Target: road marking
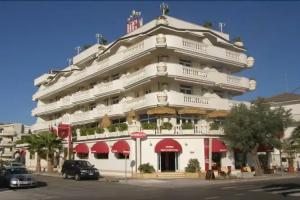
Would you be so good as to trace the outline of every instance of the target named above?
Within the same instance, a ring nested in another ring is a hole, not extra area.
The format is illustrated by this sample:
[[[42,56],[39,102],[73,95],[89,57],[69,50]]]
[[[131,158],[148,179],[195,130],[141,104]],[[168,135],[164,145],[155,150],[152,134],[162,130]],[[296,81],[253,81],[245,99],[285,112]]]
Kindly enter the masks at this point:
[[[289,194],[286,196],[300,196],[300,192],[296,193]]]
[[[276,194],[284,193],[295,192],[300,192],[300,188],[296,188],[292,189],[289,189],[277,191],[272,191],[269,193]]]
[[[253,187],[256,185],[236,185],[232,186],[229,186],[220,188],[225,190],[228,189],[233,189],[242,188],[240,189],[245,188]]]
[[[284,189],[287,187],[281,187],[277,186],[279,187],[272,187],[266,188],[262,188],[250,190],[250,191],[255,192],[265,191],[277,189]]]
[[[211,196],[213,197],[209,197],[203,198],[207,200],[212,199],[216,199],[220,197],[218,196]]]

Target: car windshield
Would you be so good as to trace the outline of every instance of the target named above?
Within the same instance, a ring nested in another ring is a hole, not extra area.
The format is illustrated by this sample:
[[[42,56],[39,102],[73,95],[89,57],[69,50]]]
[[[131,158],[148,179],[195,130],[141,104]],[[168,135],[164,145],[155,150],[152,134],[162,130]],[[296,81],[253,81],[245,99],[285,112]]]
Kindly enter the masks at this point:
[[[25,169],[27,168],[12,168],[8,169],[9,173],[14,174],[28,174],[29,172]]]
[[[92,166],[90,162],[86,161],[76,161],[76,165],[78,165],[84,167],[91,167]]]

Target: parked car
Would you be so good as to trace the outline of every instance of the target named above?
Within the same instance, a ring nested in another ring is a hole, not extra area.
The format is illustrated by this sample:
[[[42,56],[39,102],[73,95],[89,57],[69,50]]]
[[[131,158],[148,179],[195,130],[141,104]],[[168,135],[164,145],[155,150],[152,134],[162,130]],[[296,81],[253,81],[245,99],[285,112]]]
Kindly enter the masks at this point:
[[[3,166],[10,167],[25,167],[24,164],[23,164],[19,162],[11,162]]]
[[[62,168],[61,172],[64,179],[71,177],[74,177],[76,181],[78,181],[82,179],[99,179],[100,175],[99,170],[94,167],[90,162],[82,160],[66,160],[63,165]]]
[[[18,167],[20,166],[15,167],[9,166],[5,166],[7,167],[2,167],[0,171],[1,175],[0,176],[2,176],[4,180],[4,185],[7,187],[13,188],[30,187],[34,187],[38,184],[37,183],[32,176],[33,175],[29,173],[25,167]]]

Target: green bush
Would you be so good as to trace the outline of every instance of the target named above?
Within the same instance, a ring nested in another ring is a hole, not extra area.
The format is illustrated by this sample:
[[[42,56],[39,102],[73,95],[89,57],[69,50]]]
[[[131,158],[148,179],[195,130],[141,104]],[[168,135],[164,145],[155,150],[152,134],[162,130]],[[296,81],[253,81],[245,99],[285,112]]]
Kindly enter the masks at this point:
[[[155,170],[153,166],[148,163],[144,163],[146,164],[141,164],[138,168],[138,170],[142,173],[151,173],[155,172]]]
[[[153,130],[157,128],[157,124],[153,122],[147,123],[149,122],[144,122],[140,125],[142,125],[142,129],[151,130]]]
[[[112,132],[116,132],[116,125],[112,124],[106,128],[109,130],[107,131]]]
[[[81,128],[80,131],[80,136],[87,136],[87,132],[86,128]]]
[[[182,129],[193,129],[194,127],[193,123],[189,122],[188,123],[184,123],[181,125]]]
[[[118,124],[117,127],[119,131],[124,131],[128,130],[128,125],[125,123],[120,123],[122,124]]]
[[[87,128],[87,135],[94,135],[95,133],[95,128]]]
[[[103,134],[105,130],[104,129],[104,128],[99,127],[95,129],[96,133],[99,134]]]
[[[213,130],[219,130],[220,126],[221,126],[219,121],[214,121],[214,122],[210,124],[210,129]]]
[[[185,166],[185,172],[189,172],[194,173],[200,171],[200,165],[198,159],[190,159],[188,164],[186,168]]]
[[[164,129],[171,130],[173,126],[170,122],[163,122],[162,126],[161,124],[161,129]]]

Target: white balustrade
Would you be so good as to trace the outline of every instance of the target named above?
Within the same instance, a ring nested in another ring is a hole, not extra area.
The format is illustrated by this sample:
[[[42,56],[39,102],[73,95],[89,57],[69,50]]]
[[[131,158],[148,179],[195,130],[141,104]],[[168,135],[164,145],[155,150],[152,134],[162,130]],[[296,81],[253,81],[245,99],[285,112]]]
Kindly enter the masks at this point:
[[[207,45],[203,43],[198,42],[191,40],[186,39],[182,39],[182,46],[188,49],[191,49],[202,53],[206,53],[207,47]]]

